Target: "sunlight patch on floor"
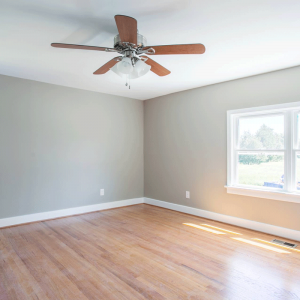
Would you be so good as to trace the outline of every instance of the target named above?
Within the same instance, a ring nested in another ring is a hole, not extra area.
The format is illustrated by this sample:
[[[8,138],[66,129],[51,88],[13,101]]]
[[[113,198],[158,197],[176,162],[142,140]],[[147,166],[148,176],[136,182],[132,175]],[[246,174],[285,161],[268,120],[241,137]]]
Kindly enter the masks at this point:
[[[184,223],[182,224],[188,226],[203,230],[209,232],[216,234],[226,234],[223,232],[219,231],[205,227],[198,225],[190,223]]]
[[[201,224],[201,225],[213,228],[219,230],[226,232],[231,234],[242,235],[242,234],[228,230],[214,226],[206,224]]]

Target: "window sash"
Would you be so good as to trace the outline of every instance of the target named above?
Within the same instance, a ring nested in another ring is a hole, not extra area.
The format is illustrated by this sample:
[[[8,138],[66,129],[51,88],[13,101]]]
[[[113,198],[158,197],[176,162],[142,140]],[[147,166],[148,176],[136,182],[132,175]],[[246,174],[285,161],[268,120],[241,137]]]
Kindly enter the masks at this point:
[[[235,151],[234,149],[235,165],[235,173],[234,171],[235,176],[233,186],[239,187],[250,188],[258,189],[262,190],[275,191],[286,191],[285,166],[285,151],[283,150],[264,150],[260,151],[254,150],[240,150],[236,149]],[[273,154],[274,156],[274,153],[283,154],[284,158],[284,184],[283,189],[279,188],[270,188],[263,186],[262,187],[258,186],[242,184],[238,183],[238,173],[239,159],[239,155],[240,153],[247,154],[259,154],[263,153],[266,154]]]
[[[272,112],[268,113],[264,112],[257,112],[259,113],[255,113],[244,115],[246,116],[240,115],[242,116],[236,116],[236,125],[237,127],[235,128],[236,132],[236,136],[237,140],[235,144],[236,145],[236,149],[243,150],[248,150],[246,149],[241,149],[239,143],[239,120],[243,119],[256,118],[272,117],[277,116],[283,116],[285,121],[285,113],[279,112]],[[280,149],[254,149],[260,151],[269,150],[273,151],[280,150],[285,150],[285,145],[284,148]],[[285,123],[284,126],[285,128]],[[284,134],[285,136],[285,133]]]
[[[262,110],[252,111],[249,113],[233,113],[228,116],[228,153],[228,172],[227,176],[228,180],[227,185],[230,186],[243,187],[259,189],[259,187],[239,184],[237,176],[238,174],[237,170],[238,166],[238,153],[284,153],[284,188],[279,190],[286,192],[300,193],[300,190],[297,190],[296,157],[297,153],[300,154],[300,146],[298,149],[297,146],[298,136],[300,136],[300,131],[298,128],[297,116],[300,112],[299,108],[287,108],[278,110]],[[244,118],[269,116],[273,116],[275,115],[284,115],[284,149],[259,149],[251,150],[239,149],[239,119]],[[262,190],[269,190],[270,188],[263,187]],[[270,190],[276,190],[278,190],[273,188]]]

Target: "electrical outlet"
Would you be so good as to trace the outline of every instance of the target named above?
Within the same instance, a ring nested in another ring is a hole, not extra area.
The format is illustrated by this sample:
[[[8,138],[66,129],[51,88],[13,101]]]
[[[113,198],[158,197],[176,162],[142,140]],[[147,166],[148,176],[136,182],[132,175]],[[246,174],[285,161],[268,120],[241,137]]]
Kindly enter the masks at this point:
[[[104,194],[104,189],[100,189],[100,196],[103,196]]]
[[[190,192],[188,191],[186,191],[186,198],[189,199],[190,197]]]

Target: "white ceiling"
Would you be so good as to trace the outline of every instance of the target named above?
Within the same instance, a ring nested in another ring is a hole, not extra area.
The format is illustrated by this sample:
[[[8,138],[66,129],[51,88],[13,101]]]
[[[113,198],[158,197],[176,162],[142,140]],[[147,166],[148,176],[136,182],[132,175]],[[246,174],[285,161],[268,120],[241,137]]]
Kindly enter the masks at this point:
[[[88,90],[129,97],[143,100],[179,91],[290,67],[300,65],[300,0],[152,0],[148,1],[134,0],[121,1],[113,0],[0,0],[0,73],[6,75]],[[112,58],[116,54],[103,52],[51,48],[50,43],[56,42],[113,47],[113,37],[118,33],[113,19],[116,14],[128,15],[137,19],[139,32],[147,37],[148,45],[201,43],[206,46],[206,53],[202,55],[175,55],[150,57],[170,70],[171,74],[165,77],[159,77],[151,72],[141,78],[132,81],[132,87],[128,91],[123,80],[112,72],[102,75],[92,75],[95,70]]]

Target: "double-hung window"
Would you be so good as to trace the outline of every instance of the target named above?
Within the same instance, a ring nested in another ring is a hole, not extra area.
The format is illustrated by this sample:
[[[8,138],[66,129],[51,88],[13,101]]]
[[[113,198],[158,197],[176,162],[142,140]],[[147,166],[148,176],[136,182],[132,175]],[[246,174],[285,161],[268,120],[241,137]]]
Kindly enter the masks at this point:
[[[255,108],[228,111],[227,118],[227,149],[228,153],[227,158],[227,192],[231,193],[257,197],[296,202],[300,202],[300,103],[296,103],[267,106]]]

